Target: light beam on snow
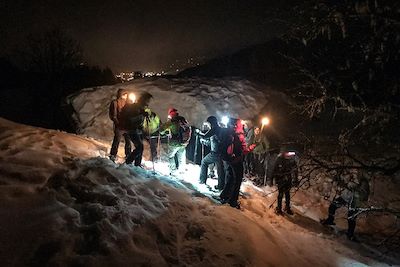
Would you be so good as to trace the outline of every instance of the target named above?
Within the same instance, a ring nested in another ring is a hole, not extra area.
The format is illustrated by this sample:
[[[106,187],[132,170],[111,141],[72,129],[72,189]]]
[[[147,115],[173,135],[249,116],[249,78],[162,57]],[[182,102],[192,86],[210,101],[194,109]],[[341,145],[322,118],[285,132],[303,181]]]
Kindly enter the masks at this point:
[[[156,172],[162,175],[167,177],[172,180],[177,180],[188,183],[186,186],[190,188],[203,194],[209,195],[216,192],[210,191],[217,183],[217,179],[207,179],[207,185],[203,184],[199,184],[200,166],[193,164],[185,164],[185,166],[173,173],[173,175],[170,174],[170,169],[167,162],[159,161],[154,163],[154,168]],[[146,168],[151,169],[153,166],[151,161],[142,161]]]

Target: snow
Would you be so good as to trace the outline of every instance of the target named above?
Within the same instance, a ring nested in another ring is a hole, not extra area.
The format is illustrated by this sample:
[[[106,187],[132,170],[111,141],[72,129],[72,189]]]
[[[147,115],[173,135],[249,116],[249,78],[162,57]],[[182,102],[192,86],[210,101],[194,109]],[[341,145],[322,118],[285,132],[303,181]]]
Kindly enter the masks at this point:
[[[151,162],[144,160],[145,169],[114,163],[107,158],[111,139],[111,125],[107,116],[108,103],[118,88],[123,87],[140,92],[146,89],[155,96],[152,108],[162,115],[172,103],[184,116],[197,125],[210,114],[228,114],[250,117],[253,111],[262,109],[264,96],[249,82],[237,80],[225,81],[212,80],[201,83],[197,80],[173,80],[159,79],[85,90],[70,98],[76,110],[83,135],[78,135],[21,125],[0,118],[0,261],[2,266],[68,266],[72,265],[85,266],[386,266],[388,261],[360,245],[351,243],[342,236],[337,236],[319,224],[318,220],[327,208],[319,206],[300,191],[293,200],[296,216],[277,217],[270,206],[276,198],[275,187],[257,188],[248,181],[242,185],[241,210],[218,204],[209,196],[217,194],[197,183],[199,167],[188,163],[186,172],[175,177],[168,176],[165,163],[157,161],[154,174]],[[209,179],[208,184],[213,185],[217,182]],[[244,89],[250,91],[245,97]],[[391,261],[399,264],[398,258]]]
[[[108,117],[108,105],[115,96],[118,89],[122,88],[135,93],[137,95],[144,91],[151,93],[154,97],[150,103],[150,108],[159,115],[162,121],[166,121],[168,108],[173,107],[193,125],[199,128],[207,117],[211,115],[215,115],[219,118],[225,115],[234,117],[251,118],[255,116],[267,103],[266,90],[246,80],[236,79],[224,79],[205,80],[195,78],[179,79],[169,79],[160,78],[156,79],[142,79],[113,86],[105,86],[94,88],[88,88],[78,94],[70,96],[68,100],[72,105],[75,111],[75,119],[82,134],[101,139],[112,139],[112,123]],[[269,90],[270,93],[273,94],[273,90]],[[260,89],[265,91],[263,94]]]

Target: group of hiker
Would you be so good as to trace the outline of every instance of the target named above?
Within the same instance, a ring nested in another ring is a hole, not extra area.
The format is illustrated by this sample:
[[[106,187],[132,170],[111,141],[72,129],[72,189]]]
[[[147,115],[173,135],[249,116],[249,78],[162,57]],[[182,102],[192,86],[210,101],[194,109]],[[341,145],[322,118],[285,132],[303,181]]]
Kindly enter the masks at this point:
[[[183,167],[186,156],[185,149],[191,137],[191,128],[185,118],[179,115],[178,110],[174,108],[168,109],[168,120],[164,123],[161,122],[160,117],[149,108],[149,104],[153,96],[147,92],[143,92],[137,100],[133,94],[129,94],[127,90],[119,89],[117,93],[117,98],[112,101],[109,107],[109,116],[114,125],[114,136],[110,153],[110,159],[115,162],[117,157],[118,149],[120,141],[124,136],[125,144],[125,163],[141,167],[144,147],[143,142],[145,139],[149,144],[151,157],[153,161],[157,156],[157,151],[160,144],[161,136],[166,136],[168,139],[168,148],[166,156],[168,160],[171,173]],[[131,144],[135,145],[133,151]]]
[[[252,127],[250,123],[244,124],[240,118],[230,118],[226,123],[220,123],[216,116],[209,116],[205,121],[203,130],[191,127],[186,119],[178,113],[177,108],[169,108],[167,121],[163,123],[158,115],[148,107],[152,97],[151,93],[143,92],[137,99],[126,90],[118,89],[117,98],[111,102],[109,109],[109,115],[114,124],[114,137],[110,153],[110,159],[116,161],[119,144],[123,136],[125,143],[125,163],[141,167],[143,152],[143,140],[149,142],[151,158],[153,162],[158,156],[161,140],[166,140],[166,156],[171,175],[184,172],[186,163],[186,148],[193,135],[199,143],[209,151],[206,155],[202,154],[199,183],[207,185],[210,167],[216,168],[218,183],[214,188],[221,193],[215,198],[223,204],[227,203],[232,207],[240,209],[239,197],[241,185],[245,175],[253,178],[256,184],[271,185],[274,180],[278,190],[277,203],[275,211],[277,215],[293,214],[290,204],[290,191],[293,186],[298,186],[298,152],[288,150],[284,145],[280,148],[279,153],[273,154],[267,137],[263,130],[264,125]],[[333,224],[335,210],[347,203],[342,197],[333,201],[329,210],[329,217],[321,222],[327,225]],[[348,236],[350,240],[354,237],[355,221],[356,216],[349,210],[349,225]],[[285,209],[281,206],[285,196]],[[131,144],[135,145],[133,150]]]

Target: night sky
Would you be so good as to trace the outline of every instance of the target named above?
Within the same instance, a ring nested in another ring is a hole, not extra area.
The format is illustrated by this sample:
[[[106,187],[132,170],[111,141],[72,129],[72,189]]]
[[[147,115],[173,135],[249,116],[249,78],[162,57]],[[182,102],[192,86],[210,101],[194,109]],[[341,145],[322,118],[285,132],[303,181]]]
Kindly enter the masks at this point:
[[[63,29],[71,36],[79,41],[83,49],[86,61],[90,64],[110,67],[115,72],[133,70],[152,71],[160,71],[177,59],[186,59],[191,57],[202,56],[208,58],[229,53],[244,47],[263,42],[280,33],[282,27],[271,21],[268,15],[276,1],[271,0],[255,1],[216,0],[212,1],[174,1],[170,0],[158,1],[84,1],[76,0],[72,1],[44,0],[25,1],[15,0],[1,0],[0,5],[0,56],[11,53],[17,45],[21,46],[28,34],[42,32],[55,27]]]

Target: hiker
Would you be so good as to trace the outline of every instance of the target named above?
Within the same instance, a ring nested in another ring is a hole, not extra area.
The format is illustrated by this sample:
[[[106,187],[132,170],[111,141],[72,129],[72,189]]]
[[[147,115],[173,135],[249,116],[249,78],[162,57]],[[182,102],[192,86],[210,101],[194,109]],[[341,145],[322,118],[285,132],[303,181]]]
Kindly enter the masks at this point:
[[[201,168],[199,180],[199,184],[206,184],[208,176],[208,168],[210,164],[215,163],[217,167],[218,183],[216,189],[222,190],[225,184],[225,177],[223,168],[222,163],[220,147],[221,129],[215,116],[209,116],[206,121],[209,124],[210,128],[207,132],[203,133],[198,129],[196,129],[196,133],[200,138],[200,142],[206,146],[210,147],[210,152],[202,159],[201,164]]]
[[[268,148],[269,150],[269,143],[267,138],[265,134],[261,132],[260,126],[253,129],[253,133],[246,143],[250,144],[254,144],[255,146],[254,150],[248,154],[249,174],[253,174],[256,178],[255,182],[259,185],[263,184],[264,180],[266,177],[267,165],[269,157]]]
[[[357,242],[358,241],[354,234],[356,226],[356,222],[358,209],[362,207],[368,200],[370,192],[369,182],[363,175],[360,179],[359,183],[355,182],[350,182],[347,188],[341,192],[341,195],[335,198],[331,203],[328,209],[328,217],[320,221],[324,225],[335,225],[335,222],[334,222],[336,210],[341,207],[346,206],[348,210],[347,214],[348,228],[346,235],[349,240]]]
[[[179,172],[183,172],[186,164],[186,147],[189,143],[191,136],[191,128],[187,121],[184,117],[179,115],[178,110],[174,108],[170,108],[168,111],[168,118],[167,122],[163,124],[160,128],[160,134],[165,135],[163,134],[168,134],[167,156],[170,170],[170,174],[174,174],[179,171]],[[175,162],[175,156],[178,159]]]
[[[155,113],[148,107],[145,107],[145,112],[147,113],[143,122],[143,127],[144,139],[149,143],[152,162],[153,161],[157,158],[157,148],[160,136],[159,134],[159,130],[161,122],[160,117]]]
[[[145,111],[145,107],[147,107],[152,97],[152,95],[146,92],[142,93],[137,102],[128,102],[123,109],[121,113],[121,118],[125,128],[128,130],[128,134],[130,141],[134,144],[135,148],[128,156],[126,160],[126,164],[130,164],[134,163],[135,166],[141,166],[143,151],[143,123],[145,119],[148,115]]]
[[[226,181],[224,188],[220,195],[220,199],[221,203],[229,203],[230,206],[235,208],[240,209],[240,205],[238,201],[240,191],[240,187],[243,179],[243,165],[244,155],[245,155],[254,149],[255,145],[247,146],[244,135],[243,126],[240,119],[230,118],[226,129],[223,129],[221,145],[221,157],[223,161]]]
[[[282,148],[280,153],[277,158],[273,171],[273,176],[278,187],[278,191],[277,206],[275,212],[279,215],[283,215],[282,209],[282,205],[283,195],[285,196],[285,210],[288,215],[293,215],[290,204],[290,190],[294,184],[294,186],[298,186],[298,177],[297,158],[295,152],[288,151],[284,148]]]
[[[122,137],[124,137],[125,143],[125,156],[127,157],[131,150],[131,144],[128,137],[126,129],[123,128],[123,124],[121,122],[121,112],[126,104],[128,93],[125,89],[118,89],[117,94],[117,98],[113,100],[110,104],[109,109],[109,116],[113,123],[114,138],[113,139],[109,158],[115,162],[118,152],[119,145]]]

